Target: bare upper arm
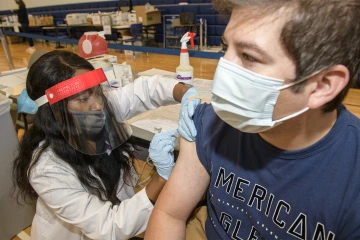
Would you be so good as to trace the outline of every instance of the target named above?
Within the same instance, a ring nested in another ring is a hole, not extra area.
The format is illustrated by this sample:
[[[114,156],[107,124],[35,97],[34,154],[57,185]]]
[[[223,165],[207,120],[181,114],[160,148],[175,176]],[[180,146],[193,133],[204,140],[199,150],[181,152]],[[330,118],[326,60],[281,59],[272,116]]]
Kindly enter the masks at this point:
[[[180,153],[172,173],[160,195],[155,206],[155,209],[165,212],[180,220],[186,221],[188,217],[197,204],[201,199],[205,192],[209,184],[210,178],[206,170],[199,160],[196,149],[196,142],[189,142],[181,137],[180,142]]]

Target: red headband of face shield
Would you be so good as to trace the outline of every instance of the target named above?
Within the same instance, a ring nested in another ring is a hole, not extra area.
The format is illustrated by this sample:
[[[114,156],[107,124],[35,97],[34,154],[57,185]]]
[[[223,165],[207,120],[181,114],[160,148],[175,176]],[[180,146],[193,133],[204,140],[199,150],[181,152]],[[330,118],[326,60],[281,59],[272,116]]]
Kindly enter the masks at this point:
[[[51,105],[59,101],[78,93],[93,87],[99,85],[107,80],[102,68],[97,69],[74,77],[59,83],[50,88],[45,91],[45,96],[41,97],[35,101],[39,107],[47,102]],[[44,97],[46,96],[46,102]],[[43,99],[43,101],[40,100]]]

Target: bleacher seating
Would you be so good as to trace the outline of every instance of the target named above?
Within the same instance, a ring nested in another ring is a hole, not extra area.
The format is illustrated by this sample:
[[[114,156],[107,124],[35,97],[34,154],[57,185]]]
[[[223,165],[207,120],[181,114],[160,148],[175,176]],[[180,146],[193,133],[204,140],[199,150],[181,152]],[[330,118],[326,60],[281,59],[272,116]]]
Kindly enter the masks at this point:
[[[162,11],[162,15],[169,14],[179,14],[183,12],[195,12],[197,21],[201,18],[206,19],[208,28],[208,45],[211,46],[220,45],[223,32],[228,21],[228,19],[222,17],[214,10],[210,0],[188,0],[188,5],[178,5],[178,3],[186,1],[187,0],[132,0],[133,6],[142,5],[146,4],[148,2],[157,8]],[[28,8],[28,14],[37,15],[52,15],[54,18],[54,22],[63,21],[68,13],[96,13],[100,11],[103,12],[110,12],[118,10],[119,4],[119,0],[114,1],[93,2],[83,3],[79,3],[59,5]],[[156,35],[155,37],[158,42],[163,42],[163,27],[160,25],[156,27]],[[0,15],[8,15],[13,14],[8,10],[4,11],[0,11]],[[76,33],[75,36],[80,37],[82,33]],[[81,32],[81,29],[76,30]]]

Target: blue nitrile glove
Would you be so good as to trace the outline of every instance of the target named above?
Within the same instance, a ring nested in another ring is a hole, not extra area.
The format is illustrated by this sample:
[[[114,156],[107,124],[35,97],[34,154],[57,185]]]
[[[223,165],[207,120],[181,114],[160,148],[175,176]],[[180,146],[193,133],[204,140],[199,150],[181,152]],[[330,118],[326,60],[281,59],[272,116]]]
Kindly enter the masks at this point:
[[[199,95],[199,93],[195,87],[191,87],[183,96],[181,102],[181,109],[179,115],[179,123],[178,130],[179,134],[187,140],[190,141],[194,141],[197,134],[197,133],[193,120],[193,116],[196,108],[200,103],[200,99],[194,99],[190,101],[187,99],[192,96]]]
[[[155,134],[150,144],[149,153],[150,158],[155,166],[159,175],[167,181],[169,177],[175,164],[174,161],[174,155],[173,153],[175,145],[176,138],[174,135],[178,130],[170,130],[172,131],[167,131]]]

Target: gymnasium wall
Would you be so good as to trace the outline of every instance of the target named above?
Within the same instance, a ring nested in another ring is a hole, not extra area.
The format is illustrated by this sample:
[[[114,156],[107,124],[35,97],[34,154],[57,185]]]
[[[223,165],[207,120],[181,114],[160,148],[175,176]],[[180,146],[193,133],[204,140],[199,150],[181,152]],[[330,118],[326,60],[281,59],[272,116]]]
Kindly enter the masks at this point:
[[[56,0],[24,0],[25,3],[27,8],[56,5],[65,4],[84,3],[95,2],[110,1],[108,0],[60,0],[62,1]],[[0,10],[7,10],[14,9],[18,9],[18,6],[15,2],[15,0],[0,0]]]

